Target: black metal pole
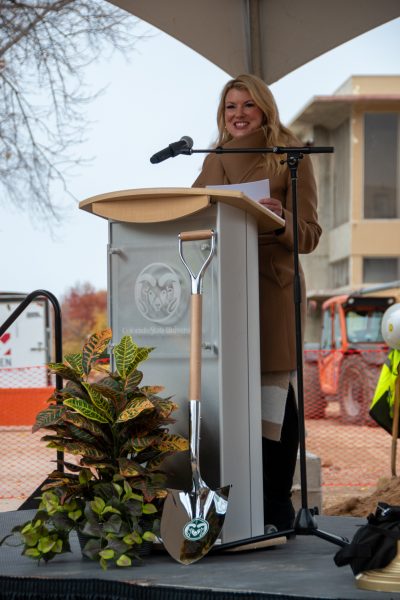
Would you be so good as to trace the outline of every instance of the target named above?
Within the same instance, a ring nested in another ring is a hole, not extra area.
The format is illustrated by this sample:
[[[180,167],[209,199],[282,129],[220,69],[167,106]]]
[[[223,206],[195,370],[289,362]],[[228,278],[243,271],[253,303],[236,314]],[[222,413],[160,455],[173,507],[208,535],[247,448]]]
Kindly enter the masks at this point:
[[[54,310],[54,332],[55,354],[55,362],[62,362],[62,318],[60,305],[55,295],[46,290],[39,289],[32,292],[25,297],[13,312],[0,327],[0,337],[8,329],[31,302],[39,297],[46,297],[51,303]],[[57,451],[57,464],[60,471],[64,471],[63,463],[64,459],[64,455],[62,451]],[[62,390],[63,381],[61,376],[56,374],[55,378],[56,382],[56,390]]]
[[[292,205],[293,221],[294,289],[295,333],[296,347],[298,407],[300,464],[301,492],[302,507],[296,516],[294,528],[283,532],[270,533],[258,537],[257,540],[272,539],[284,534],[294,533],[299,534],[311,534],[343,547],[349,542],[344,538],[319,530],[315,519],[308,507],[308,495],[306,457],[304,406],[302,330],[301,325],[301,287],[299,263],[298,226],[297,193],[297,172],[299,160],[303,158],[304,154],[319,153],[334,153],[334,147],[324,147],[307,146],[301,147],[240,148],[228,149],[221,147],[210,149],[186,149],[180,153],[190,155],[194,153],[265,153],[286,154],[287,158],[281,162],[287,163],[291,177]],[[236,547],[249,543],[249,539],[235,542]],[[215,551],[222,551],[227,547],[223,543]]]

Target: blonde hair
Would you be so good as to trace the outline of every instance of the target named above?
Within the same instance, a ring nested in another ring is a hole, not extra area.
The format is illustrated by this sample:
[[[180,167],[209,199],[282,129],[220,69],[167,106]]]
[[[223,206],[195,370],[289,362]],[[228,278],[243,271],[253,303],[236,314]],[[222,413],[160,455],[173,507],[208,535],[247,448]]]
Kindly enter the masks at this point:
[[[247,91],[257,106],[260,108],[264,115],[262,130],[264,131],[266,147],[293,145],[298,143],[293,133],[280,122],[279,113],[275,100],[269,88],[263,80],[256,76],[251,74],[242,74],[226,83],[222,91],[217,112],[217,122],[219,135],[215,145],[220,146],[233,139],[225,127],[225,103],[227,93],[232,89],[243,89]],[[264,155],[267,167],[275,174],[282,173],[286,167],[280,164],[281,156],[269,153]]]

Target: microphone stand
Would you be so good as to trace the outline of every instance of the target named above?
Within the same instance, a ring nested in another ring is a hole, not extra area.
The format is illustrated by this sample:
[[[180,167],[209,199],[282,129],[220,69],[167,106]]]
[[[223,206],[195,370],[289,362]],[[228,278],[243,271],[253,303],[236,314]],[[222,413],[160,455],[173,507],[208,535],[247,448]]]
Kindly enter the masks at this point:
[[[308,505],[305,432],[304,403],[303,369],[302,327],[301,322],[301,286],[299,266],[298,223],[297,198],[297,171],[299,162],[305,154],[318,153],[334,153],[334,147],[320,147],[306,146],[302,147],[241,148],[228,149],[221,147],[210,149],[185,149],[181,154],[206,153],[265,153],[286,154],[286,160],[282,160],[281,164],[286,163],[290,171],[292,196],[293,227],[294,293],[295,328],[298,409],[300,471],[301,493],[301,507],[295,518],[293,529],[275,532],[247,539],[219,545],[213,551],[218,552],[230,548],[275,538],[279,536],[295,534],[304,535],[314,535],[342,547],[350,543],[347,539],[319,529],[315,518]]]

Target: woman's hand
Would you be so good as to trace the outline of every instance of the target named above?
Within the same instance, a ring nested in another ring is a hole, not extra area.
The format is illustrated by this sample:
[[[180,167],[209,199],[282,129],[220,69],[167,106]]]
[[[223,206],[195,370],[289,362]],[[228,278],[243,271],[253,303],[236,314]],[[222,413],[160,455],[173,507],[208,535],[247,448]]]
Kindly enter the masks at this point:
[[[283,213],[283,209],[282,204],[278,199],[272,198],[264,198],[260,200],[258,202],[267,208],[280,217],[282,217]]]

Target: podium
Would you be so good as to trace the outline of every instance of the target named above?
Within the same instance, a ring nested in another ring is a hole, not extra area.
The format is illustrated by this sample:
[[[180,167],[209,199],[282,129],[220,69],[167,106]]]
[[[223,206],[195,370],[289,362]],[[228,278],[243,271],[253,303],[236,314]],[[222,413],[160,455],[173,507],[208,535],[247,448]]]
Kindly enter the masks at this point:
[[[178,253],[178,234],[183,231],[213,228],[217,233],[217,251],[204,277],[202,355],[202,410],[200,467],[203,478],[211,489],[231,484],[228,509],[221,537],[223,544],[264,534],[261,428],[261,395],[259,329],[258,234],[271,232],[283,226],[285,221],[242,193],[208,188],[157,188],[119,191],[95,196],[82,201],[79,207],[109,221],[108,263],[108,299],[109,321],[116,342],[124,335],[131,335],[138,345],[156,347],[143,367],[143,385],[165,385],[164,396],[171,396],[180,407],[174,414],[177,421],[170,429],[188,436],[189,325],[190,281]],[[165,461],[171,488],[191,490],[191,476],[188,454],[180,454]],[[209,252],[209,240],[185,245],[185,258],[195,274]]]

